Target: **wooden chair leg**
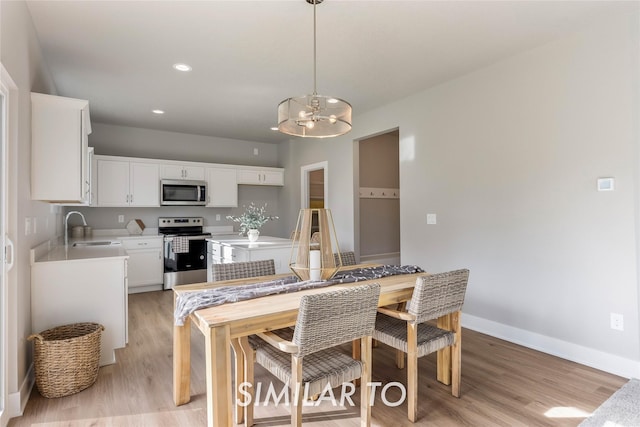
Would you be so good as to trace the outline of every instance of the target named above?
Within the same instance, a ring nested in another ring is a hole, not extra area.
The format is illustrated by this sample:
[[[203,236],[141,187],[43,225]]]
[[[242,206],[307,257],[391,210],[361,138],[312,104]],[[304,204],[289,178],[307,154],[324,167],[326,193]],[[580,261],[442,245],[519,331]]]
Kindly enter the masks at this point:
[[[452,373],[452,395],[456,397],[460,397],[461,371],[461,341],[462,337],[461,332],[460,315],[460,311],[459,311],[452,314],[452,325],[455,332],[455,342],[452,348],[452,365],[451,369]]]
[[[397,349],[395,351],[395,359],[396,367],[399,369],[404,369],[405,367],[405,352],[401,350]]]
[[[244,364],[244,382],[251,384],[252,386],[244,389],[249,393],[249,397],[244,397],[249,399],[249,404],[243,408],[244,414],[244,423],[245,427],[251,427],[253,424],[253,413],[255,393],[254,373],[255,351],[249,344],[247,336],[238,339],[238,341],[242,351]]]
[[[452,347],[446,347],[437,351],[437,380],[445,385],[451,385],[451,355]],[[437,327],[449,331],[453,330],[451,322],[451,314],[447,314],[437,319]]]
[[[361,427],[370,427],[371,423],[371,407],[370,403],[371,395],[371,390],[368,385],[371,381],[371,366],[372,340],[371,336],[369,336],[361,339],[361,361],[363,365],[361,380],[362,385],[361,388]]]
[[[408,413],[408,418],[411,422],[415,422],[417,418],[417,403],[418,381],[418,373],[417,364],[418,360],[417,355],[417,324],[407,323],[407,347],[408,351],[407,356],[407,391]]]
[[[245,365],[243,352],[238,339],[234,339],[230,341],[234,354],[235,369],[234,400],[235,415],[236,423],[239,424],[243,423],[244,419],[244,408],[237,403],[242,400],[239,391],[240,384],[245,381],[245,376],[244,369]]]
[[[290,401],[293,406],[291,409],[291,426],[300,427],[302,426],[302,415],[303,395],[302,372],[302,358],[292,356],[292,360],[291,367],[292,371],[290,390],[292,395]]]

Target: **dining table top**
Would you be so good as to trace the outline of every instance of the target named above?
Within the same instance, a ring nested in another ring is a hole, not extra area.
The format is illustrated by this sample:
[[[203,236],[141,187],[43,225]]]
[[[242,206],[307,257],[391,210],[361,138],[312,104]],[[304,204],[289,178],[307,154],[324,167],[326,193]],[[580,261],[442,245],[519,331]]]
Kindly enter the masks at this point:
[[[288,293],[283,293],[198,309],[191,314],[191,319],[203,333],[210,328],[228,325],[230,329],[231,338],[235,338],[265,331],[264,325],[268,322],[269,330],[294,325],[302,296],[321,293],[330,290],[343,289],[361,285],[365,283],[379,283],[381,287],[379,306],[384,306],[410,300],[416,278],[429,273],[422,273],[404,274],[347,283],[339,283],[324,287],[304,290]],[[292,274],[281,274],[241,279],[185,285],[173,289],[176,296],[193,291],[199,291],[226,286],[239,286],[253,284],[288,277]],[[372,266],[372,264],[349,266],[349,269]]]

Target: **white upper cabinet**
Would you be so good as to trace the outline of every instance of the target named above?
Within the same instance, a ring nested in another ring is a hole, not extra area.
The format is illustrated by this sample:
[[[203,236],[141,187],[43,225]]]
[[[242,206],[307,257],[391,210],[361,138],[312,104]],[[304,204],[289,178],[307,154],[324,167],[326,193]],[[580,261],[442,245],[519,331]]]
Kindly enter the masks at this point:
[[[32,119],[32,163],[31,196],[33,200],[40,200],[55,203],[89,205],[91,196],[91,180],[90,153],[88,147],[88,136],[91,132],[89,101],[35,93],[31,93]]]
[[[242,167],[237,170],[238,184],[257,185],[261,185],[284,186],[284,170],[280,168],[254,168]]]
[[[159,192],[159,165],[154,163],[138,162],[102,158],[97,157],[97,171],[98,189],[97,206],[105,207],[109,206],[118,207],[134,206],[147,207],[160,207]]]
[[[207,207],[238,207],[238,195],[237,176],[235,168],[207,168],[208,200]]]
[[[178,163],[161,164],[161,179],[188,180],[205,180],[205,168],[198,166],[191,166]]]

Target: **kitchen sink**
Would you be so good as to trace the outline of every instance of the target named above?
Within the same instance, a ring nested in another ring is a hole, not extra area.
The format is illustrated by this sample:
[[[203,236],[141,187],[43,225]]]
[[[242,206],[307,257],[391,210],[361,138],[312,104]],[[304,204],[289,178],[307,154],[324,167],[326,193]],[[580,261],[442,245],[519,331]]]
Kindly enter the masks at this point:
[[[75,247],[98,246],[113,246],[120,245],[122,244],[118,241],[81,241],[77,242],[74,242],[72,246]]]

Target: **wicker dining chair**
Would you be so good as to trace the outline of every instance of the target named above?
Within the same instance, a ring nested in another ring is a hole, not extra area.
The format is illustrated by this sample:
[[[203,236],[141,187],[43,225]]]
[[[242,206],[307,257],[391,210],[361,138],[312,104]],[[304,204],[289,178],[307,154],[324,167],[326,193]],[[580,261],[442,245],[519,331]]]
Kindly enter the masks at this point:
[[[291,426],[302,426],[302,404],[303,394],[310,396],[321,394],[327,385],[334,388],[359,377],[363,385],[361,389],[361,425],[369,427],[371,414],[370,399],[371,387],[363,386],[371,381],[371,337],[374,327],[381,285],[375,283],[325,292],[318,294],[302,296],[296,324],[291,341],[272,331],[258,334],[268,345],[258,346],[256,354],[256,362],[264,367],[289,387],[291,394]],[[361,357],[358,361],[334,347],[361,338]],[[253,410],[252,405],[248,405],[249,412]]]
[[[270,275],[275,275],[275,263],[273,259],[265,260],[218,264],[212,264],[211,268],[212,278],[212,282]],[[237,423],[243,423],[245,412],[241,405],[238,404],[238,399],[237,392],[239,384],[245,381],[247,370],[253,371],[253,367],[255,355],[253,351],[244,356],[246,350],[242,348],[240,341],[234,339],[232,342],[232,347],[234,351],[236,395],[235,415]],[[246,366],[244,361],[247,360]]]
[[[352,251],[347,251],[345,252],[340,252],[338,256],[338,253],[334,254],[335,264],[337,265],[339,261],[339,256],[342,261],[342,266],[347,266],[354,265],[358,264],[356,262],[355,253]]]
[[[255,277],[275,274],[275,263],[273,259],[265,260],[216,264],[211,264],[212,281],[219,281]]]
[[[460,317],[470,270],[462,269],[454,271],[418,277],[412,297],[407,306],[407,311],[394,310],[384,307],[379,308],[373,338],[396,349],[398,353],[396,359],[399,368],[403,368],[405,352],[407,356],[407,388],[408,418],[415,423],[417,415],[417,395],[418,379],[417,358],[451,346],[451,360],[452,368],[449,376],[441,380],[446,384],[452,383],[452,395],[456,397],[460,396],[461,364],[461,334]],[[445,329],[425,322],[450,314],[451,324]]]

